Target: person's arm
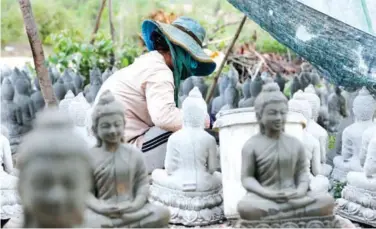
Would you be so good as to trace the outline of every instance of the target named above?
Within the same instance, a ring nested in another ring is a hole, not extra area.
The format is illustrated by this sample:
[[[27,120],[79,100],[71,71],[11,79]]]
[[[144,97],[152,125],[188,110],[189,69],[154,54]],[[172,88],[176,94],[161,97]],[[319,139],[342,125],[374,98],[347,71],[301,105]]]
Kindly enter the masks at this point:
[[[163,74],[169,74],[169,71],[161,71],[161,72],[150,77],[145,83],[145,94],[146,98],[147,106],[151,119],[155,126],[159,127],[167,131],[172,131],[174,132],[182,128],[182,113],[180,109],[176,107],[174,99],[174,86],[173,82],[167,79]]]
[[[10,144],[7,138],[4,137],[3,140],[4,141],[3,145],[4,155],[3,154],[4,160],[4,169],[8,174],[12,174],[13,170],[13,164],[11,151],[10,146]]]

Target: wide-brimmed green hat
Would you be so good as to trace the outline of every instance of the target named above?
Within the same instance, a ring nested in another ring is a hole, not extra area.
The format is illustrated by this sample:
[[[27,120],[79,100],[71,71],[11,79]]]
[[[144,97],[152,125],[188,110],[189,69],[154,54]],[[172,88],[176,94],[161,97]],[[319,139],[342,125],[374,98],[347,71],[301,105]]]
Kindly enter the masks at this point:
[[[197,61],[198,66],[195,70],[194,74],[198,76],[205,76],[209,75],[214,71],[216,67],[216,63],[205,53],[202,47],[206,34],[205,29],[196,21],[188,17],[183,16],[176,19],[172,24],[168,24],[159,22],[152,20],[145,20],[142,25],[142,36],[147,47],[149,51],[155,50],[153,44],[151,40],[151,36],[152,32],[158,29],[165,35],[167,39],[174,44],[179,46],[189,53],[194,60]]]

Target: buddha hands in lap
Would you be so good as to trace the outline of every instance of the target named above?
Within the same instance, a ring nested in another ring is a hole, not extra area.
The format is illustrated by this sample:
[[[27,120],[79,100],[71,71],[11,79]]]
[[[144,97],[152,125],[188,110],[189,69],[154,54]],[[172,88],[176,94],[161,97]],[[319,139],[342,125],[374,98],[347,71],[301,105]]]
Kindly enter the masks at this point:
[[[333,198],[327,193],[317,193],[313,194],[308,190],[309,184],[309,167],[303,145],[298,139],[284,133],[284,129],[288,108],[287,99],[279,90],[278,84],[270,83],[263,86],[263,90],[255,100],[255,108],[256,114],[260,127],[260,132],[248,140],[245,144],[242,151],[242,162],[241,177],[242,183],[247,192],[246,196],[238,203],[238,211],[242,219],[249,220],[266,220],[285,219],[315,216],[328,216],[332,215],[334,204]]]
[[[108,91],[103,93],[97,105],[94,109],[92,117],[92,130],[97,139],[97,145],[92,149],[90,154],[93,161],[93,189],[88,202],[88,206],[90,210],[87,217],[88,226],[93,227],[162,227],[167,225],[169,220],[170,215],[168,209],[160,206],[155,206],[147,202],[149,191],[149,182],[146,169],[141,152],[132,146],[123,143],[124,130],[125,124],[124,115],[122,107],[115,99],[116,98]]]

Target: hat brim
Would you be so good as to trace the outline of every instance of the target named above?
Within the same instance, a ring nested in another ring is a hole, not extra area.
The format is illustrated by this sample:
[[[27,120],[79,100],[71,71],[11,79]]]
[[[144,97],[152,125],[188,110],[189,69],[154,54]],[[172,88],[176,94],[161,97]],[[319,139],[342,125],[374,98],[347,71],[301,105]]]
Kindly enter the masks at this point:
[[[171,42],[179,46],[189,53],[192,57],[192,58],[198,62],[198,66],[194,73],[195,75],[200,76],[205,76],[209,75],[214,72],[216,67],[216,63],[208,56],[197,42],[189,35],[181,30],[177,28],[172,25],[154,21],[152,20],[145,20],[142,25],[142,36],[147,47],[149,51],[155,50],[152,41],[150,40],[151,34],[154,31],[158,28],[167,38]]]

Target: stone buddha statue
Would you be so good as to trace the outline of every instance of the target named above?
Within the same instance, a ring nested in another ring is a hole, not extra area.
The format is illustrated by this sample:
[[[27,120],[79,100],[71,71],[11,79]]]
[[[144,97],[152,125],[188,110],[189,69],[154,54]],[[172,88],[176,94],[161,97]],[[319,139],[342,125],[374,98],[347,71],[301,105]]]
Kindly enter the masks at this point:
[[[238,107],[239,97],[239,93],[237,87],[238,79],[238,75],[236,75],[232,73],[229,77],[230,77],[229,83],[226,89],[224,94],[225,102],[224,106],[220,109],[223,110],[234,109]],[[237,70],[232,70],[235,71]]]
[[[19,178],[18,191],[22,201],[23,210],[24,214],[23,219],[23,228],[67,228],[80,227],[84,219],[85,206],[88,195],[90,189],[91,177],[90,163],[88,155],[88,148],[80,136],[75,135],[72,128],[72,123],[67,119],[66,115],[61,113],[54,109],[48,109],[38,114],[33,130],[26,135],[19,147],[19,160],[17,164],[19,171]],[[66,143],[69,138],[69,144]]]
[[[12,151],[14,154],[16,147],[19,143],[21,139],[22,131],[22,127],[23,123],[21,107],[17,103],[13,102],[15,91],[9,78],[5,78],[1,86],[1,124],[7,128],[9,132],[9,140],[12,147]]]
[[[257,74],[255,78],[251,81],[250,89],[252,97],[256,98],[261,91],[262,89],[263,84],[264,84],[260,74]]]
[[[291,90],[290,95],[291,98],[298,90],[304,89],[302,87],[298,76],[294,76],[290,87],[291,87],[290,92]]]
[[[281,74],[277,73],[274,81],[277,83],[281,91],[283,92],[285,87],[286,82],[285,78],[282,77]]]
[[[302,142],[306,152],[306,156],[310,166],[310,190],[315,191],[315,192],[320,191],[327,192],[329,188],[329,182],[328,178],[323,175],[323,171],[321,163],[320,144],[318,140],[311,134],[305,129],[304,129],[303,133],[303,137],[304,141]],[[304,116],[306,120],[310,120],[312,114],[310,105],[308,101],[295,99],[289,100],[288,104],[289,110],[295,112],[300,113]],[[296,96],[299,93],[295,93]]]
[[[204,78],[200,76],[193,76],[189,78],[192,78],[192,82],[194,87],[198,87],[199,90],[203,96],[203,97],[207,97],[206,96],[208,90],[208,86],[205,83]]]
[[[73,77],[73,81],[76,91],[77,94],[76,95],[81,92],[83,91],[84,81],[84,80],[83,76],[79,73],[72,72],[74,73],[72,73]]]
[[[69,107],[74,98],[75,97],[73,92],[70,89],[66,94],[63,100],[60,101],[59,106],[59,111],[66,114],[69,114]]]
[[[18,78],[15,84],[15,88],[16,94],[13,101],[18,105],[20,106],[22,114],[22,123],[23,121],[22,130],[22,134],[26,133],[31,130],[32,126],[32,121],[35,117],[36,110],[34,106],[34,104],[30,97],[29,93],[30,85],[26,79],[21,77],[22,78]]]
[[[182,93],[180,97],[180,102],[179,104],[181,105],[187,96],[194,86],[193,84],[193,80],[192,77],[188,77],[188,78],[184,80],[181,84],[181,93]]]
[[[76,89],[74,82],[73,75],[72,73],[74,73],[72,69],[66,68],[63,73],[62,78],[64,81],[64,86],[66,91],[68,92],[69,90],[73,92],[74,96],[75,95],[77,94]]]
[[[107,68],[103,73],[101,77],[102,81],[103,82],[104,82],[114,73],[109,69]]]
[[[347,175],[347,183],[342,192],[342,195],[340,199],[337,199],[337,207],[336,212],[340,215],[344,217],[360,223],[376,227],[376,154],[376,136],[374,133],[369,143],[366,155],[363,171],[350,171]]]
[[[326,164],[326,151],[328,143],[328,134],[326,130],[318,124],[317,124],[316,120],[317,120],[320,107],[320,100],[318,96],[314,93],[313,92],[304,92],[300,91],[296,92],[293,97],[294,99],[305,100],[309,102],[311,106],[312,110],[312,116],[310,120],[307,120],[307,125],[306,130],[316,138],[320,143],[320,148],[322,172],[323,175],[328,176],[332,170],[332,168],[330,165]]]
[[[96,142],[95,138],[91,135],[87,128],[86,117],[87,119],[87,112],[90,110],[91,106],[87,101],[83,95],[81,91],[77,96],[73,98],[69,105],[68,110],[69,115],[75,124],[74,131],[87,141],[89,147],[93,147],[94,146]]]
[[[238,107],[241,108],[248,107],[252,107],[254,102],[254,97],[252,97],[251,90],[250,91],[251,78],[248,78],[247,76],[247,78],[243,84],[242,87],[243,94],[243,98],[239,100]]]
[[[342,94],[342,90],[337,86],[335,89],[335,92],[330,95],[329,96],[328,101],[329,121],[329,131],[333,132],[337,132],[338,126],[342,118],[346,118],[347,114],[346,100]]]
[[[216,171],[219,167],[219,163],[215,138],[205,131],[205,119],[207,115],[207,106],[198,88],[194,87],[189,94],[183,103],[182,107],[183,115],[183,128],[171,135],[168,141],[165,162],[165,170],[159,169],[154,170],[152,174],[151,201],[156,202],[165,206],[169,207],[172,216],[170,220],[171,223],[182,224],[188,226],[199,226],[216,223],[224,218],[222,206],[222,184],[220,174]]]
[[[96,67],[91,70],[90,71],[90,86],[89,91],[85,96],[87,100],[90,104],[95,100],[97,94],[100,89],[101,85],[102,85],[101,74],[100,70]]]
[[[346,181],[346,176],[349,171],[361,171],[361,167],[360,163],[359,154],[361,150],[362,140],[363,133],[370,127],[374,126],[373,117],[376,110],[376,102],[370,94],[366,88],[362,88],[358,95],[353,102],[353,111],[355,118],[355,123],[351,124],[350,126],[346,127],[342,134],[342,146],[341,155],[334,158],[334,169],[332,175],[332,179],[340,181]]]
[[[211,115],[215,116],[225,104],[226,103],[225,98],[225,93],[226,89],[230,82],[230,80],[227,75],[223,74],[220,79],[219,84],[219,96],[215,97],[212,102],[211,107]]]
[[[144,228],[155,227],[163,227],[168,224],[170,216],[169,210],[162,206],[154,205],[148,202],[149,188],[149,181],[147,172],[142,153],[139,149],[129,144],[125,144],[123,139],[125,122],[124,117],[124,110],[119,102],[117,102],[111,92],[107,90],[103,93],[99,99],[98,104],[94,107],[92,117],[92,129],[97,139],[97,143],[95,147],[91,149],[90,155],[93,163],[93,188],[88,201],[88,208],[86,222],[86,227],[140,227]]]
[[[311,84],[311,76],[310,72],[301,72],[300,76],[299,74],[300,85],[301,83],[301,88],[306,88],[307,86]]]
[[[302,223],[307,226],[314,220],[321,225],[318,227],[333,227],[333,217],[334,200],[328,193],[322,192],[312,193],[309,189],[309,166],[304,147],[298,139],[285,133],[284,128],[288,111],[288,104],[287,99],[276,83],[269,83],[264,86],[262,91],[255,101],[255,107],[256,117],[260,126],[260,132],[247,140],[243,147],[242,154],[242,160],[241,177],[242,183],[247,193],[238,204],[238,211],[242,220],[241,225],[245,227],[287,227],[300,227]]]
[[[9,141],[7,135],[8,131],[6,127],[2,125],[1,128],[2,130],[0,134],[0,179],[1,183],[0,188],[0,199],[1,203],[0,212],[0,220],[8,220],[12,218],[17,218],[21,217],[22,213],[22,208],[19,196],[18,195],[17,188],[18,178],[14,174],[12,155]]]
[[[63,100],[67,91],[66,90],[65,85],[64,87],[64,82],[63,78],[59,78],[54,84],[53,86],[54,92],[58,101],[59,101]]]
[[[43,96],[41,92],[39,81],[37,77],[35,78],[34,79],[34,85],[36,89],[32,95],[31,96],[31,100],[33,101],[34,107],[36,109],[36,113],[37,112],[41,110],[45,107],[45,102]]]

